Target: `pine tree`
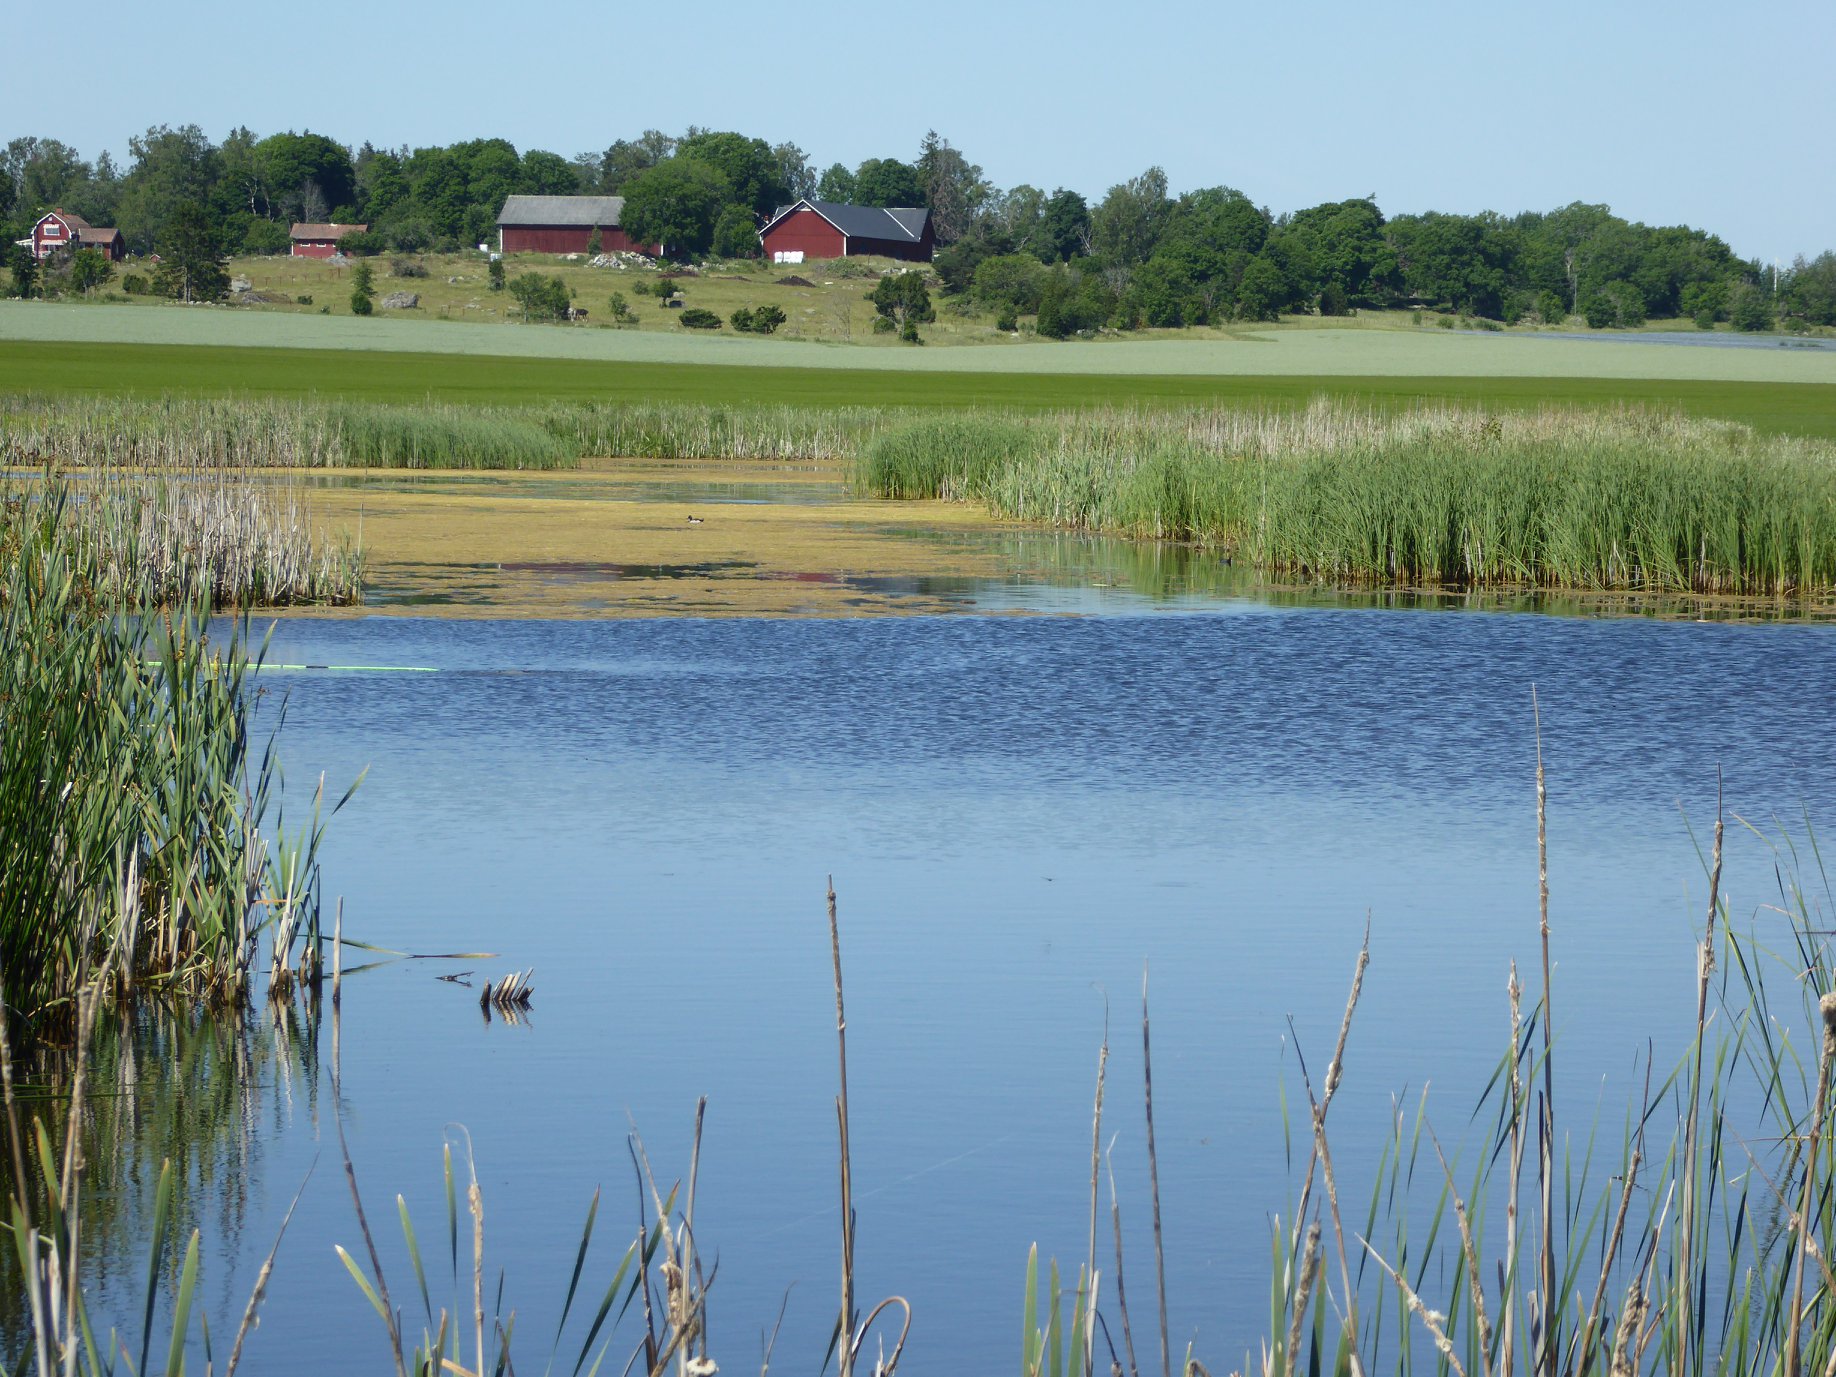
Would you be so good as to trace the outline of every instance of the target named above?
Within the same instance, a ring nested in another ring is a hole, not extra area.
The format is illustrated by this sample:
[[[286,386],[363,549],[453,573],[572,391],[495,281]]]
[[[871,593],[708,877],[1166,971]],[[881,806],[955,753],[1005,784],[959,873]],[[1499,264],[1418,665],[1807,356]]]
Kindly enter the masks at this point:
[[[373,312],[373,270],[369,262],[359,261],[353,269],[350,304],[353,315],[368,316]]]

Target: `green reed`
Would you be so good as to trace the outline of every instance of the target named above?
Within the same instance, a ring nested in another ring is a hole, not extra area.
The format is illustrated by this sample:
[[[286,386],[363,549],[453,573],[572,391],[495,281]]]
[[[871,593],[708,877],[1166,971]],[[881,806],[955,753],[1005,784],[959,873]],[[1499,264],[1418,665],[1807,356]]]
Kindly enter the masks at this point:
[[[281,823],[267,831],[280,781],[271,741],[263,751],[251,741],[250,714],[261,651],[240,619],[212,637],[209,617],[226,592],[273,593],[273,582],[240,566],[241,588],[213,561],[193,553],[167,559],[171,544],[205,543],[181,513],[214,510],[150,497],[134,484],[103,483],[82,493],[54,475],[30,495],[14,494],[0,504],[0,941],[0,992],[13,1010],[34,1019],[68,1020],[77,990],[99,978],[118,990],[161,986],[216,1001],[241,1002],[263,933],[286,931],[289,943],[317,930],[317,869],[298,866],[284,878],[274,864]],[[310,860],[321,824],[315,817],[302,840],[280,850]],[[147,511],[173,524],[148,540]]]
[[[582,457],[723,458],[763,461],[818,461],[851,458],[865,441],[899,416],[883,409],[712,405],[697,403],[581,403],[538,406],[389,405],[327,400],[60,397],[0,396],[0,463],[36,468],[52,457],[72,466],[161,468],[356,467],[423,469],[549,469],[574,467]]]
[[[1059,528],[1212,544],[1264,571],[1336,583],[1473,587],[1519,585],[1780,596],[1836,589],[1836,445],[1760,435],[1745,426],[1646,411],[1549,409],[1528,414],[1442,406],[1397,415],[1322,401],[1303,411],[1199,410],[927,419],[888,430],[865,445],[856,464],[856,484],[879,495],[969,498],[1011,518]]]
[[[1717,821],[1689,1039],[1672,1061],[1642,1056],[1645,1089],[1629,1105],[1617,1132],[1576,1116],[1556,1093],[1549,986],[1527,1011],[1516,965],[1510,971],[1502,1056],[1476,1111],[1455,1110],[1468,1127],[1463,1153],[1442,1145],[1426,1091],[1413,1105],[1397,1101],[1390,1135],[1374,1161],[1333,1161],[1327,1125],[1369,951],[1361,953],[1334,1053],[1319,1084],[1302,1072],[1307,1160],[1299,1195],[1273,1227],[1268,1332],[1241,1370],[1276,1377],[1303,1373],[1437,1372],[1482,1377],[1662,1374],[1792,1377],[1836,1369],[1836,1176],[1836,1137],[1828,1114],[1836,1052],[1836,962],[1830,940],[1830,894],[1814,847],[1776,841],[1779,902],[1762,907],[1752,931],[1733,931],[1719,884],[1723,826]],[[1369,1179],[1369,1195],[1354,1200],[1346,1178]],[[1816,874],[1821,894],[1807,893],[1797,876]]]

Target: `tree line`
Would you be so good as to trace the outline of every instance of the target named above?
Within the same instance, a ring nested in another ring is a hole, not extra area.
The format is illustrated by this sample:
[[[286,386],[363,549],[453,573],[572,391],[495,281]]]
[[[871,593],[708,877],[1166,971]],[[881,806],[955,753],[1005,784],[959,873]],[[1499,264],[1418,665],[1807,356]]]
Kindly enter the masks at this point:
[[[1033,316],[1041,333],[1059,336],[1095,330],[1273,320],[1286,313],[1346,314],[1360,308],[1422,307],[1494,322],[1586,320],[1599,328],[1681,316],[1748,329],[1836,325],[1836,255],[1826,252],[1780,271],[1739,259],[1721,238],[1698,228],[1630,223],[1603,205],[1575,203],[1549,212],[1385,215],[1369,195],[1277,214],[1223,185],[1173,193],[1159,167],[1112,187],[1094,203],[1073,189],[995,188],[978,167],[933,130],[910,159],[884,157],[819,169],[797,144],[693,127],[679,137],[652,130],[570,158],[492,138],[419,148],[350,147],[314,132],[257,135],[241,127],[216,144],[197,126],[156,126],[130,140],[126,169],[105,152],[91,162],[55,138],[15,137],[0,152],[0,227],[9,243],[54,205],[120,230],[132,252],[149,253],[204,232],[220,254],[286,253],[291,221],[368,223],[368,233],[345,246],[354,253],[448,251],[491,242],[502,203],[511,194],[603,194],[624,196],[623,226],[636,242],[666,242],[679,255],[757,256],[759,228],[777,208],[804,196],[867,205],[929,207],[940,249],[933,267],[946,293],[974,300],[1006,323]]]

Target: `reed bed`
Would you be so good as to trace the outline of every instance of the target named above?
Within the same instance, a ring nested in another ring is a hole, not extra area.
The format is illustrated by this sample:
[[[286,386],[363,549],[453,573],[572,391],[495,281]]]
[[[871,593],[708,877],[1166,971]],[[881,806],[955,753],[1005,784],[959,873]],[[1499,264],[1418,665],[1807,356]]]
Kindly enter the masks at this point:
[[[0,995],[37,1030],[68,1025],[77,991],[101,979],[118,992],[158,987],[220,1003],[246,1000],[262,934],[270,932],[275,970],[290,966],[293,945],[317,939],[319,813],[290,833],[276,806],[279,773],[271,739],[263,751],[250,738],[253,680],[262,653],[241,620],[212,635],[210,616],[225,596],[279,591],[272,560],[240,565],[214,557],[193,518],[210,518],[233,485],[212,486],[203,499],[181,483],[149,492],[140,478],[110,479],[83,492],[54,475],[29,495],[15,493],[0,504],[0,938]]]
[[[609,403],[545,407],[526,414],[581,455],[666,459],[720,458],[764,462],[800,462],[851,461],[863,445],[904,415],[896,410],[862,407],[723,406],[690,403]]]
[[[1827,592],[1836,587],[1836,444],[1761,435],[1744,426],[1635,409],[1493,412],[1467,407],[1429,407],[1397,414],[1320,401],[1303,410],[1096,411],[1040,416],[930,418],[889,429],[863,446],[855,470],[857,486],[876,494],[980,500],[1005,517],[1060,528],[1210,544],[1260,570],[1342,584],[1473,587],[1510,585],[1777,596]]]
[[[270,467],[537,470],[575,467],[583,457],[710,458],[796,462],[852,459],[862,444],[902,414],[874,408],[734,407],[694,403],[584,403],[535,407],[475,407],[430,403],[409,406],[314,400],[183,398],[150,399],[16,396],[0,399],[0,460],[15,467],[39,468],[52,457],[74,466],[181,469]]]
[[[168,606],[200,599],[211,608],[355,603],[362,596],[362,555],[346,540],[327,538],[313,529],[298,495],[290,486],[256,479],[248,470],[194,469],[184,471],[100,469],[64,480],[60,538],[80,546],[89,578],[98,593],[113,602]],[[20,488],[12,495],[17,502],[34,501],[37,488]]]

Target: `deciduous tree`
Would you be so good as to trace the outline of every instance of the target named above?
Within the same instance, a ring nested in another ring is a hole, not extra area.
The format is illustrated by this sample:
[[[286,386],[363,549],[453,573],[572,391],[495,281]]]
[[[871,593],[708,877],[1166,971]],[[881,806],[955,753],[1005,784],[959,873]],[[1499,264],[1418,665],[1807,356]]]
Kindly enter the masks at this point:
[[[968,162],[960,152],[932,130],[925,135],[915,170],[923,201],[902,204],[922,204],[931,208],[934,231],[939,244],[953,243],[968,233],[977,213],[988,197],[991,189],[982,176],[982,168]]]
[[[213,221],[201,203],[191,200],[180,200],[172,207],[160,239],[160,262],[154,274],[155,291],[183,301],[218,301],[227,295],[229,282],[225,257]]]
[[[715,168],[692,158],[679,157],[666,160],[638,175],[624,190],[623,227],[635,243],[662,243],[670,254],[704,253],[712,243],[714,229],[723,208],[733,199],[730,182]]]
[[[923,188],[916,169],[896,159],[869,159],[862,163],[855,174],[852,201],[856,204],[881,207],[919,207],[925,205]]]
[[[92,295],[95,288],[104,285],[114,277],[114,268],[112,263],[102,251],[93,247],[86,247],[76,251],[71,260],[69,272],[69,282],[72,289],[83,292],[87,296]]]

